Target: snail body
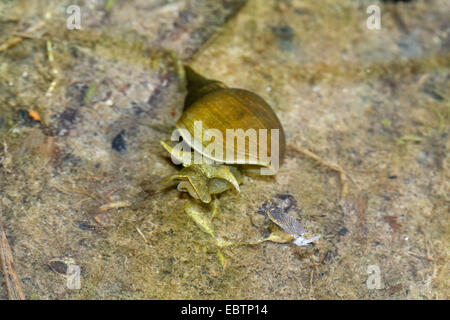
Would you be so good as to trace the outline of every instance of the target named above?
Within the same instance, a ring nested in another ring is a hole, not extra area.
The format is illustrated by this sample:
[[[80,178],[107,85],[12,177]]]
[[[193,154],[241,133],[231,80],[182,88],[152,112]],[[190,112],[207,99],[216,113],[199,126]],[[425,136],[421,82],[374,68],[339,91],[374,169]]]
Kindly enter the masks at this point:
[[[176,123],[177,130],[184,142],[183,146],[187,146],[191,149],[186,151],[180,147],[173,148],[161,141],[163,146],[174,158],[185,167],[166,181],[179,180],[178,189],[187,192],[193,197],[207,203],[211,202],[211,195],[223,192],[233,187],[239,192],[239,185],[242,181],[242,173],[247,172],[265,174],[275,174],[284,156],[285,150],[285,137],[283,128],[275,113],[263,98],[254,93],[243,89],[229,88],[220,81],[207,79],[186,65],[187,94],[185,101],[183,114]]]

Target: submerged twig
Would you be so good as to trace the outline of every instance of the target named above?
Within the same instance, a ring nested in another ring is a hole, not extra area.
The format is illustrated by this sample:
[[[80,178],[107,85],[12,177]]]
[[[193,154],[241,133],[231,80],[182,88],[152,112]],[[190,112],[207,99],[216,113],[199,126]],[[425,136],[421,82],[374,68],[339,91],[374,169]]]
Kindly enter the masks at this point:
[[[46,43],[47,56],[49,64],[51,68],[51,72],[53,76],[53,79],[48,88],[45,95],[48,97],[50,97],[55,88],[57,84],[57,81],[56,76],[59,74],[58,70],[54,65],[53,45],[51,40],[47,40]]]
[[[130,205],[130,203],[126,201],[119,201],[115,202],[112,202],[102,205],[97,209],[97,213],[102,213],[107,211],[111,209],[117,209],[127,207],[131,206]]]
[[[146,243],[148,242],[145,236],[142,232],[138,227],[135,227],[139,235],[143,238],[145,243]]]
[[[88,197],[100,203],[107,201],[102,195],[84,190],[82,189],[78,189],[73,187],[67,186],[54,186],[55,189],[60,192],[65,194],[69,194],[70,195],[74,193],[83,195]]]
[[[8,295],[10,300],[26,300],[22,290],[20,282],[15,270],[12,253],[11,252],[2,223],[0,221],[0,262],[5,279]]]
[[[36,31],[44,26],[45,23],[42,21],[27,29],[25,32],[21,33],[15,33],[13,37],[8,41],[0,45],[0,52],[5,51],[14,46],[20,43],[25,38],[29,38],[33,37],[31,33]]]
[[[301,148],[291,144],[288,144],[288,147],[295,151],[304,155],[316,161],[321,165],[326,167],[332,170],[337,172],[339,175],[341,183],[341,194],[342,198],[345,198],[348,193],[348,184],[347,179],[351,180],[351,179],[344,170],[339,165],[328,162],[324,160],[315,154],[310,151],[306,149]]]

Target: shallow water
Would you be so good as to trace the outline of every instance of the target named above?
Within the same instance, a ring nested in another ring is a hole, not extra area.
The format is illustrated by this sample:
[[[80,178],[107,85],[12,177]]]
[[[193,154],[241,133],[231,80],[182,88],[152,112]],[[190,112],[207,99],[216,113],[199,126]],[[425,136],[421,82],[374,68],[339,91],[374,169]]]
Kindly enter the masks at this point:
[[[5,228],[26,299],[124,299],[241,298],[268,299],[341,298],[364,299],[444,299],[449,297],[448,269],[449,111],[449,73],[448,2],[444,0],[381,3],[381,30],[369,30],[366,26],[368,1],[249,1],[241,7],[243,1],[80,1],[82,30],[67,30],[65,7],[60,1],[1,2],[0,7],[0,45],[9,44],[0,54],[0,141],[4,141],[0,159],[0,218]],[[158,141],[169,140],[171,129],[181,113],[185,94],[174,56],[182,59],[207,77],[258,93],[272,106],[283,124],[289,145],[306,148],[327,161],[340,165],[351,178],[348,195],[342,197],[340,176],[290,148],[276,177],[245,177],[240,194],[232,190],[219,196],[220,216],[213,222],[219,237],[233,241],[256,241],[270,234],[273,224],[258,213],[265,202],[281,194],[296,198],[296,215],[309,235],[323,235],[316,244],[298,248],[292,244],[267,243],[223,249],[225,268],[218,261],[217,248],[183,211],[187,196],[161,185],[161,180],[176,171]],[[67,289],[66,280],[56,261],[81,267],[81,290]],[[379,286],[372,287],[373,270],[379,270]],[[8,298],[4,282],[0,282],[0,298]],[[39,122],[30,117],[29,109],[39,113]]]

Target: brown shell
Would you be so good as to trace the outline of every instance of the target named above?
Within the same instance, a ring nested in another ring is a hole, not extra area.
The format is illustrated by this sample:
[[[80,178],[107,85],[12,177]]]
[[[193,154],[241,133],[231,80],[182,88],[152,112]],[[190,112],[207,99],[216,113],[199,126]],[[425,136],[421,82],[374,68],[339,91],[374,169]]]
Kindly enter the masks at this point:
[[[216,161],[235,164],[238,156],[245,156],[246,164],[269,167],[269,163],[265,162],[263,158],[259,157],[260,152],[266,152],[267,156],[271,157],[271,129],[279,129],[279,158],[281,164],[285,151],[285,135],[281,123],[272,109],[261,97],[249,91],[241,89],[228,88],[223,84],[217,81],[205,79],[190,69],[187,69],[188,93],[183,114],[176,124],[177,128],[187,129],[192,138],[192,142],[180,132],[186,141],[195,150],[200,151],[200,141],[194,140],[194,121],[201,121],[203,137],[207,129],[217,129],[223,134],[223,153],[224,159],[209,157]],[[249,129],[254,129],[257,134],[257,150],[250,148],[249,139],[245,139],[245,153],[239,152],[235,146],[237,139],[231,146],[227,146],[226,129],[241,129],[245,132]],[[259,145],[259,129],[267,129],[267,143]],[[227,151],[236,154],[233,162],[225,157]],[[211,142],[203,140],[203,147],[207,147]],[[189,83],[190,78],[194,80]]]

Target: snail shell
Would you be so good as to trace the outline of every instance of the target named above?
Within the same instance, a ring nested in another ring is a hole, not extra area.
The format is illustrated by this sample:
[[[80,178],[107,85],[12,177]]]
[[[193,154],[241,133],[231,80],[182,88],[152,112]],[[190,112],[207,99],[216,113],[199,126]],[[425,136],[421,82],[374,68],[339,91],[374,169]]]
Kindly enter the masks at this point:
[[[270,169],[274,169],[268,161],[272,156],[272,144],[277,144],[279,161],[281,163],[285,153],[285,136],[283,128],[275,113],[266,101],[256,94],[244,89],[229,88],[220,81],[207,79],[197,73],[188,66],[186,68],[187,89],[188,93],[185,100],[184,112],[176,124],[177,129],[186,129],[179,131],[184,140],[196,151],[202,153],[205,157],[220,163],[233,164],[242,164],[236,159],[244,159],[248,171],[256,172],[255,168],[265,167]],[[194,135],[196,125],[198,130],[198,122],[201,121],[202,138],[206,134],[208,129],[216,129],[223,135],[223,144],[222,157],[204,153],[203,151],[211,141],[206,139],[199,141]],[[250,138],[245,139],[245,147],[238,150],[234,139],[227,141],[227,130],[236,130],[241,129],[245,132],[251,128],[257,133],[257,146],[250,147]],[[262,140],[259,129],[266,129],[266,141]],[[270,129],[278,129],[278,139],[272,139],[273,131]],[[229,159],[223,155],[233,154],[236,156]],[[190,136],[182,133],[188,131]]]

